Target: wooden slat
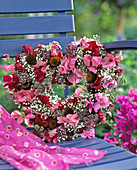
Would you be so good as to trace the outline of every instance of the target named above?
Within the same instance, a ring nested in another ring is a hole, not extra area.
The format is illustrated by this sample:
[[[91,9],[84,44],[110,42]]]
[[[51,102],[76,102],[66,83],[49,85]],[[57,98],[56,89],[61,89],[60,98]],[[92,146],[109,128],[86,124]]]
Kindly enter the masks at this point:
[[[125,50],[137,50],[137,40],[126,40],[122,41],[117,41],[105,43],[103,44],[105,49],[108,51],[112,51]]]
[[[70,170],[75,170],[73,169],[80,170],[137,170],[137,157],[133,157],[133,158],[122,160],[118,160],[117,162],[113,162],[105,164],[101,164],[96,166],[95,167],[93,162],[93,165],[81,168],[71,167]]]
[[[0,165],[0,170],[16,170],[14,167],[9,164],[4,164],[6,165]]]
[[[32,34],[51,33],[71,32],[73,32],[75,31],[74,24],[74,19],[72,15],[61,15],[59,16],[53,16],[35,17],[10,17],[0,18],[0,35],[7,35]]]
[[[64,54],[66,46],[73,41],[75,41],[75,37],[53,37],[55,38],[50,38],[34,39],[28,39],[6,40],[0,40],[0,57],[3,57],[4,54],[9,54],[11,58],[12,57],[16,56],[16,55],[21,53],[22,49],[22,46],[26,44],[30,45],[35,48],[36,48],[37,43],[38,44],[42,44],[46,45],[50,43],[49,42],[55,41],[59,42],[62,48],[62,51]]]
[[[73,0],[0,0],[0,13],[23,13],[44,12],[61,11],[68,11],[73,10]]]

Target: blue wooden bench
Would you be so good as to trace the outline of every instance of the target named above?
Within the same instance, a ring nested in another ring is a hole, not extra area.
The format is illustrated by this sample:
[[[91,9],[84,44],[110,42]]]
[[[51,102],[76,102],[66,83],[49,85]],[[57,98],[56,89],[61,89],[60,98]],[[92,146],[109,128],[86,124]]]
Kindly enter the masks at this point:
[[[61,45],[63,47],[62,51],[64,52],[67,45],[71,42],[75,40],[75,37],[68,37],[66,32],[74,32],[74,19],[72,15],[66,15],[66,11],[73,11],[73,4],[72,0],[11,0],[0,0],[0,14],[9,14],[22,13],[26,14],[22,17],[0,17],[0,36],[11,35],[16,35],[39,34],[51,34],[58,33],[58,37],[49,38],[29,39],[0,40],[0,57],[7,53],[12,57],[21,52],[22,49],[21,46],[28,44],[34,47],[38,44],[47,44],[52,41],[58,41]],[[117,147],[100,139],[96,138],[86,139],[87,140],[79,139],[59,143],[55,144],[64,147],[90,148],[99,149],[107,151],[107,153],[104,158],[92,164],[92,166],[83,164],[81,165],[70,165],[70,169],[95,170],[129,170],[137,169],[137,155],[131,153],[119,147]],[[105,43],[104,46],[107,51],[126,50],[137,50],[137,41],[119,41],[117,42]],[[52,12],[56,14],[52,16],[31,17],[27,17],[27,13],[40,13],[43,12]],[[0,169],[7,170],[16,169],[1,159],[0,160]],[[66,88],[66,96],[68,93],[68,88]],[[56,145],[52,143],[51,145]]]

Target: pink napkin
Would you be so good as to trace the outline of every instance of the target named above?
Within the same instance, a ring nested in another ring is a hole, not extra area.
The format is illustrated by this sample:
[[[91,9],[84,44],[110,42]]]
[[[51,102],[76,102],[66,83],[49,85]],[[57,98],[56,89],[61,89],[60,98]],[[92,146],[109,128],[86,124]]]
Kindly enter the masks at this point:
[[[69,168],[69,164],[91,163],[98,160],[102,158],[106,152],[106,151],[97,150],[93,149],[79,148],[64,148],[57,146],[48,146],[39,138],[30,132],[22,126],[16,122],[6,110],[0,105],[0,158],[1,158],[12,165],[13,166],[18,169],[29,170],[58,170],[56,169],[63,170],[68,170]]]

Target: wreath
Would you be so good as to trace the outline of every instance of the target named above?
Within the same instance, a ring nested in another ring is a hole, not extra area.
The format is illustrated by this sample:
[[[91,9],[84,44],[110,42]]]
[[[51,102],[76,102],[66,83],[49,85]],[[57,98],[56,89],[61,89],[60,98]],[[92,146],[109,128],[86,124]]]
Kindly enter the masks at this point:
[[[24,122],[29,127],[34,127],[33,133],[39,137],[43,138],[43,141],[55,143],[59,141],[75,139],[73,138],[80,136],[84,138],[89,138],[94,136],[94,127],[96,124],[105,123],[106,114],[109,113],[109,108],[113,106],[113,95],[107,92],[117,87],[119,81],[119,77],[122,73],[123,69],[119,68],[121,57],[115,53],[114,54],[106,52],[102,45],[101,45],[97,35],[93,37],[95,38],[91,39],[84,37],[77,42],[73,42],[66,47],[65,55],[60,51],[61,47],[58,42],[53,42],[48,45],[38,44],[34,50],[30,45],[24,45],[22,53],[15,57],[15,63],[10,65],[8,69],[12,71],[12,75],[3,75],[4,87],[8,88],[8,91],[12,100],[21,107],[20,111],[15,110],[10,114],[17,120],[18,124]],[[62,101],[52,89],[52,84],[57,84],[70,86],[82,82],[78,87],[73,94]]]

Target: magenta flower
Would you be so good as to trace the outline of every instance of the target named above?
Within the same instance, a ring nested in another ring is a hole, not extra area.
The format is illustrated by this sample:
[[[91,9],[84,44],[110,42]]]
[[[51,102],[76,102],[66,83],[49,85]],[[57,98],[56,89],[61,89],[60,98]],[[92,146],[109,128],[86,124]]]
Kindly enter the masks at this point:
[[[86,105],[85,106],[86,108],[89,104],[89,112],[91,113],[92,112],[92,108],[94,108],[94,104],[93,106],[94,103],[90,100],[92,100],[91,96],[88,101],[86,98]]]
[[[0,69],[7,70],[8,65],[6,64],[4,65],[0,65]]]
[[[90,128],[92,129],[87,130],[89,131],[83,130],[83,134],[82,132],[81,136],[83,139],[89,138],[88,139],[92,138],[90,137],[95,137],[95,132],[94,128]]]
[[[120,95],[122,96],[117,95],[117,99],[116,102],[120,104],[120,110],[116,110],[117,112],[117,118],[114,118],[117,123],[114,127],[115,127],[116,130],[113,132],[114,138],[117,138],[118,140],[118,142],[120,142],[122,147],[126,148],[130,151],[134,153],[137,153],[137,140],[135,139],[135,135],[137,127],[137,107],[136,102],[137,104],[137,91],[132,91],[134,90],[130,89],[128,96]],[[103,138],[108,141],[112,143],[113,140],[114,139],[110,137],[111,132],[110,132],[107,137]]]

